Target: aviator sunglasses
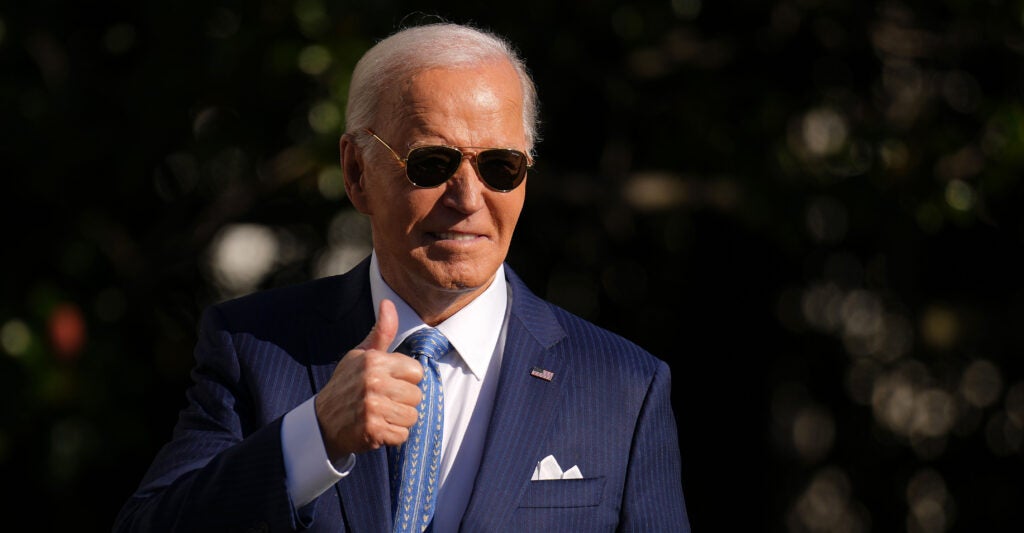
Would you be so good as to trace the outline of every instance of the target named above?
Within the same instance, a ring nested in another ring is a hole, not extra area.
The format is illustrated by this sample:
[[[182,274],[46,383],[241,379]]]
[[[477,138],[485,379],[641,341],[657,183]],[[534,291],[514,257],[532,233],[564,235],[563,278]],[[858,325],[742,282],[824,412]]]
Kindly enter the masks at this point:
[[[455,147],[442,145],[421,146],[412,149],[404,159],[370,129],[364,130],[387,148],[404,169],[410,182],[417,187],[430,188],[439,186],[444,183],[456,173],[464,157],[468,157],[482,180],[487,187],[498,192],[509,192],[521,184],[532,164],[526,153],[514,149],[496,148],[464,147],[479,150],[474,153],[467,153]]]

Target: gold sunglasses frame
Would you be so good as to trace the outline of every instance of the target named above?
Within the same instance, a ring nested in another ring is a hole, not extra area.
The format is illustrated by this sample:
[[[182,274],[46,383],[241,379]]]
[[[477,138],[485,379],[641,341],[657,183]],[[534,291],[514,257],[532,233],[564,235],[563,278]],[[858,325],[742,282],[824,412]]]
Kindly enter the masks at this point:
[[[490,147],[458,147],[446,145],[429,145],[413,148],[409,154],[418,149],[436,147],[441,147],[453,149],[460,154],[463,160],[468,158],[478,177],[485,186],[493,191],[505,193],[517,189],[525,180],[527,172],[533,167],[533,161],[529,154],[517,149]],[[478,153],[489,150],[501,150],[515,152],[522,155],[526,161],[526,166],[523,177],[511,189],[503,189],[492,186],[483,176],[478,165],[477,159]],[[426,186],[415,183],[408,174],[408,154],[404,159],[387,143],[369,128],[364,128],[365,132],[382,144],[392,155],[402,168],[406,169],[406,178],[417,188],[436,188],[444,183],[454,175],[448,177],[445,181],[433,186]],[[476,150],[471,152],[464,151],[465,149]],[[462,161],[458,162],[461,166]]]

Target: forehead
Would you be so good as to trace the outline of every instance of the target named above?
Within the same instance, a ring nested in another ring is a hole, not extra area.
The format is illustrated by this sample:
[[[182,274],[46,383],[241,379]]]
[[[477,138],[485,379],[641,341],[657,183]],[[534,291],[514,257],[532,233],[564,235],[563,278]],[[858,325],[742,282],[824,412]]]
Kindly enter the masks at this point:
[[[383,101],[385,113],[382,122],[399,143],[439,142],[467,146],[488,146],[500,140],[502,145],[513,144],[520,147],[523,136],[523,96],[519,79],[513,67],[505,60],[454,68],[435,68],[418,71],[396,86]]]

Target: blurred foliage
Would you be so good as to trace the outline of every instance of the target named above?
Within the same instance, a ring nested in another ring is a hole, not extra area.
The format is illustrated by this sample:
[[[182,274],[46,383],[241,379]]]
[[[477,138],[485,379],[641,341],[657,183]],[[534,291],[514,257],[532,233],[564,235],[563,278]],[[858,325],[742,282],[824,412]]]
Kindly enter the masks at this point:
[[[366,252],[366,227],[343,198],[336,155],[349,74],[360,53],[398,27],[438,16],[495,30],[517,43],[536,77],[542,106],[540,155],[509,261],[536,292],[643,345],[672,365],[688,504],[695,530],[836,531],[1019,531],[1024,525],[1024,327],[1022,172],[1024,165],[1024,2],[1014,0],[908,2],[833,0],[722,1],[692,0],[492,3],[452,2],[442,9],[391,1],[355,6],[318,0],[247,2],[79,2],[43,0],[0,5],[0,172],[2,176],[4,269],[0,317],[0,471],[14,495],[4,499],[9,516],[31,518],[35,529],[107,530],[183,407],[198,314],[205,305],[233,295],[337,272]]]

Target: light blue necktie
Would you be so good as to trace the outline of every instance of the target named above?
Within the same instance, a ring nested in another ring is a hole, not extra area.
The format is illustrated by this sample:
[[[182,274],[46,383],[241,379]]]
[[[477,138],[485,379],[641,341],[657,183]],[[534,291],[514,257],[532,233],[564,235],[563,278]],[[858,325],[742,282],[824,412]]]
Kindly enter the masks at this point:
[[[424,376],[420,383],[423,398],[418,407],[419,418],[410,430],[408,439],[402,446],[388,448],[391,471],[391,490],[394,532],[423,532],[429,529],[436,506],[439,481],[443,425],[443,393],[436,361],[448,352],[450,345],[446,337],[435,328],[423,328],[408,337],[397,350],[418,359],[424,369]]]

